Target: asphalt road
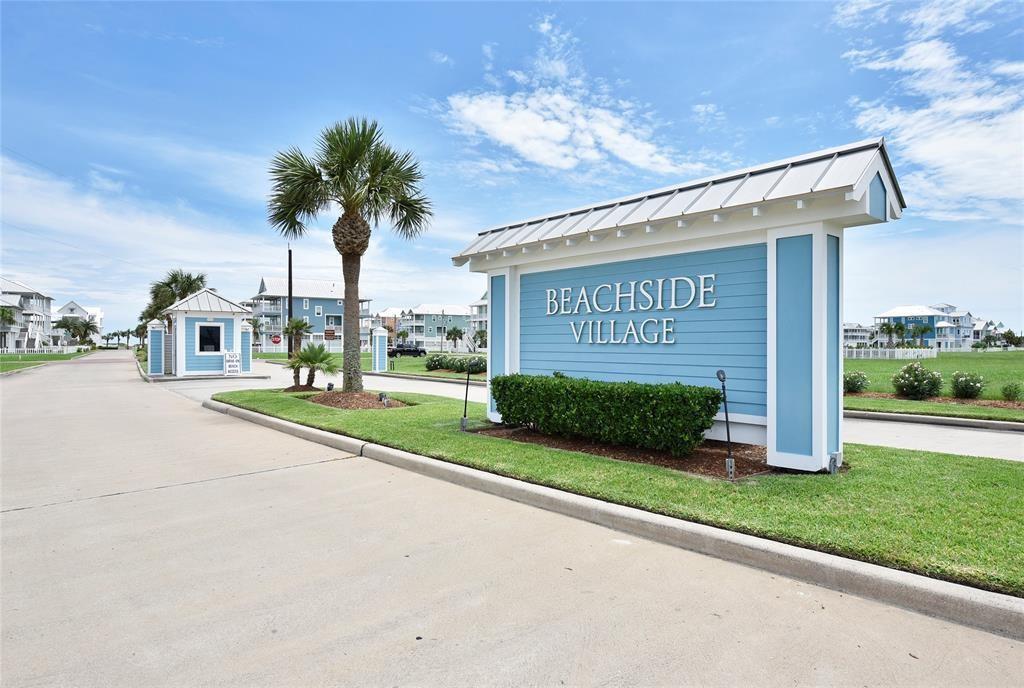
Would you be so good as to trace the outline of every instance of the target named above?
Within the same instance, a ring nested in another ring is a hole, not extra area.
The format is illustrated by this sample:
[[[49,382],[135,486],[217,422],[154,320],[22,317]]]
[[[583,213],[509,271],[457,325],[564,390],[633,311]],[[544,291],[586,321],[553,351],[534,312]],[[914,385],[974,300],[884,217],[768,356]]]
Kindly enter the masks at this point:
[[[210,411],[164,385],[142,383],[128,355],[112,351],[0,379],[2,577],[2,685],[156,686],[231,685],[739,685],[1018,685],[1024,670],[1024,646],[1005,638],[659,544],[324,448]]]

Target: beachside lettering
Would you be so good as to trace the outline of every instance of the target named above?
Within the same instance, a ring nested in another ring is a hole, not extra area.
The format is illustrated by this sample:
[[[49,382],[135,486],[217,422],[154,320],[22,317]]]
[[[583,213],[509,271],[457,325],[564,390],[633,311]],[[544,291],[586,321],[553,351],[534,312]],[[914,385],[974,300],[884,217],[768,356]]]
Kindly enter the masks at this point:
[[[715,295],[715,274],[704,274],[691,278],[685,276],[599,284],[593,287],[546,289],[546,315],[583,315],[683,310],[696,304],[696,308],[713,308],[717,302]],[[576,343],[599,344],[675,344],[675,317],[645,318],[626,318],[593,318],[569,321],[569,325]]]

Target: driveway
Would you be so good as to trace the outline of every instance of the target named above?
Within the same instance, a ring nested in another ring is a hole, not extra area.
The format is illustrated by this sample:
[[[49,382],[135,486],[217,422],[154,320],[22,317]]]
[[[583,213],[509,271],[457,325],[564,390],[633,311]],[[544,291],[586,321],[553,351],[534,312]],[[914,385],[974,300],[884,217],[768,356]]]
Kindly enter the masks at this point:
[[[607,684],[708,685],[1012,685],[1024,670],[1024,647],[1008,639],[634,537],[348,455],[209,411],[165,385],[141,383],[127,354],[110,352],[2,379],[2,682],[4,686],[72,684],[102,686]]]

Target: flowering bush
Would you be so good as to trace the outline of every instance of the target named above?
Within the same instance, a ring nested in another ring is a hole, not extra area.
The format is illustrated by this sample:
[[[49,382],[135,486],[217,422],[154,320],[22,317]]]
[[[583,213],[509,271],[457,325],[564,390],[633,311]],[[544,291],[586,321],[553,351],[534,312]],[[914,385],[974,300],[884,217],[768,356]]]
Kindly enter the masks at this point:
[[[1011,382],[1002,387],[1001,391],[1003,398],[1007,401],[1019,401],[1024,395],[1024,389],[1020,383],[1016,382]]]
[[[892,378],[892,383],[898,396],[919,400],[936,396],[940,393],[942,385],[942,377],[940,372],[926,369],[920,362],[915,361],[903,367]]]
[[[864,371],[850,371],[844,373],[843,380],[844,393],[858,393],[864,391],[867,387],[869,383],[869,379]]]
[[[979,397],[985,385],[984,380],[982,376],[974,373],[968,373],[957,371],[953,373],[951,382],[952,392],[954,397],[964,399],[973,399]]]

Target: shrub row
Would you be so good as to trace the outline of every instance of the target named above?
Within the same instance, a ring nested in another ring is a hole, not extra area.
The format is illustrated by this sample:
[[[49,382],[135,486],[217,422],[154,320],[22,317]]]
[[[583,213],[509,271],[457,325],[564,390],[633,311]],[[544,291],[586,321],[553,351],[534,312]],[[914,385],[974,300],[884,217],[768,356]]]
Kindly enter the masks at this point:
[[[515,374],[495,377],[491,382],[491,392],[504,424],[527,426],[544,434],[591,439],[603,443],[666,451],[678,456],[687,455],[703,440],[704,432],[711,427],[722,400],[720,391],[715,388],[680,384],[647,384],[632,382],[606,382],[568,377],[557,373],[552,377]]]
[[[844,393],[858,393],[864,391],[867,387],[869,383],[869,379],[865,373],[861,371],[850,371],[844,372],[843,383]]]
[[[892,384],[898,396],[914,399],[924,399],[940,395],[942,386],[942,375],[937,371],[928,370],[919,362],[913,362],[900,369],[892,378]],[[951,385],[952,397],[963,399],[974,399],[980,396],[986,385],[984,378],[980,374],[957,371],[952,374]],[[843,376],[844,393],[860,393],[868,387],[869,379],[863,371],[847,371]],[[1001,387],[1002,397],[1008,401],[1020,401],[1024,396],[1024,388],[1020,383],[1012,382]]]
[[[434,353],[427,356],[425,362],[425,366],[427,370],[450,370],[455,372],[464,373],[468,372],[472,374],[482,373],[486,371],[486,357],[482,356],[459,356],[446,354]]]

